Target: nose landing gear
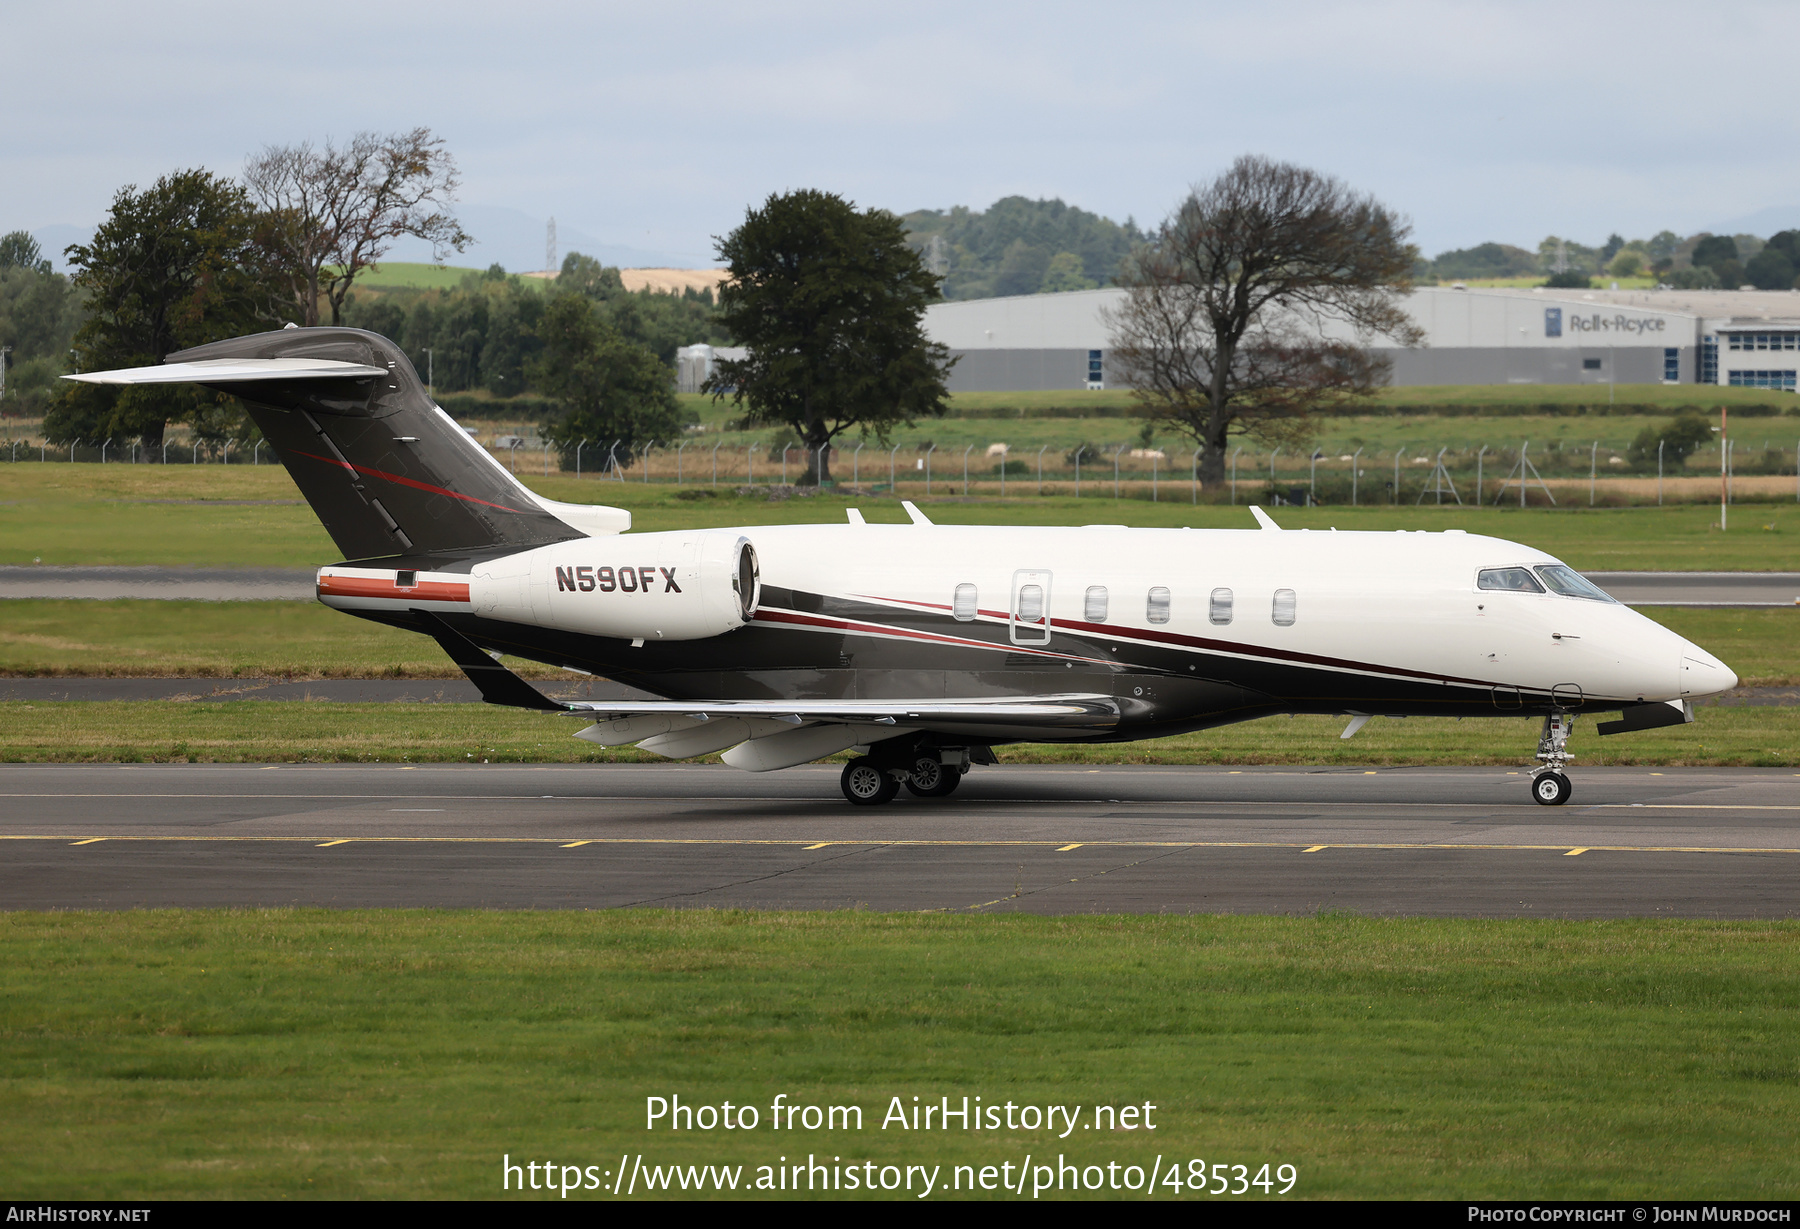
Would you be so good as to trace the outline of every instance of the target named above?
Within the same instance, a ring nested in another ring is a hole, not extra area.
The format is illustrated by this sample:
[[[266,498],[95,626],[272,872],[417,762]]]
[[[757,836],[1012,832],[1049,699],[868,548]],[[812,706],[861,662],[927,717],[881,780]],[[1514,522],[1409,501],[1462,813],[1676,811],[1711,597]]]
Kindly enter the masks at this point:
[[[1539,805],[1554,806],[1564,805],[1572,795],[1572,783],[1563,770],[1572,759],[1566,750],[1566,743],[1572,730],[1573,718],[1570,714],[1555,712],[1545,716],[1536,758],[1544,765],[1534,773],[1531,788],[1532,797]]]

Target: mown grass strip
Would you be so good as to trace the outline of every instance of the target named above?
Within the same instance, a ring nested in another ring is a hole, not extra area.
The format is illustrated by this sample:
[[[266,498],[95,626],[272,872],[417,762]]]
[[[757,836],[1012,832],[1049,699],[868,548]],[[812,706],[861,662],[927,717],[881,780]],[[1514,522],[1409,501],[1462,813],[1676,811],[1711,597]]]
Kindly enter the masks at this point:
[[[602,749],[571,736],[588,721],[579,715],[549,715],[477,704],[435,704],[230,701],[0,703],[0,762],[319,762],[666,763],[661,758],[631,747]],[[1533,718],[1375,720],[1349,742],[1340,739],[1341,717],[1274,717],[1155,741],[1109,744],[1019,744],[995,749],[1002,763],[1321,765],[1530,765],[1540,724]],[[1789,767],[1800,763],[1800,707],[1717,707],[1701,709],[1694,724],[1600,738],[1581,723],[1570,746],[1579,765]]]
[[[622,1151],[659,1163],[777,1164],[777,1157],[978,1166],[1065,1153],[1072,1162],[1147,1164],[1154,1156],[1297,1165],[1296,1197],[1536,1198],[1795,1198],[1800,1127],[1800,927],[1793,923],[1478,921],[1361,918],[948,916],[710,912],[540,913],[263,910],[0,915],[0,1181],[13,1198],[498,1197],[502,1154],[613,1169]],[[991,1104],[1155,1104],[1156,1132],[912,1131],[879,1128],[890,1101],[969,1096]],[[687,1103],[761,1106],[758,1131],[645,1131],[646,1097],[675,1095]],[[861,1106],[863,1130],[771,1132],[766,1109],[779,1093],[805,1104]]]

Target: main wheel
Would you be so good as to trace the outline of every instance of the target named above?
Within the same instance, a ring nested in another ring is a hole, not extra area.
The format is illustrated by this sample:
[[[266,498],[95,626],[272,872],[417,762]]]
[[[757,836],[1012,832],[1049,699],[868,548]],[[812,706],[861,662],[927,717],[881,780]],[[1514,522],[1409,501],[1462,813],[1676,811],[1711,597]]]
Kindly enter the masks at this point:
[[[1538,775],[1532,783],[1532,795],[1537,804],[1549,806],[1560,806],[1567,802],[1572,795],[1572,784],[1567,776],[1557,770]]]
[[[846,764],[840,782],[843,794],[851,804],[861,806],[872,806],[884,804],[892,800],[898,792],[899,784],[891,773],[879,767],[868,757],[859,757]]]
[[[936,754],[924,754],[916,758],[906,782],[908,790],[918,797],[940,797],[949,795],[959,786],[962,775],[961,770],[944,765]]]

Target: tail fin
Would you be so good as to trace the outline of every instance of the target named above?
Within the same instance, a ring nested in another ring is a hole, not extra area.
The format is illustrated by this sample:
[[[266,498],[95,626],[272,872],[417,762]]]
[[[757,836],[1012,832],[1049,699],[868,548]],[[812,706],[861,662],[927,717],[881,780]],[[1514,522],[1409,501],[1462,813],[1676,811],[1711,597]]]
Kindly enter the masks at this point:
[[[239,397],[346,559],[526,548],[586,536],[547,508],[432,402],[408,359],[391,341],[366,331],[339,327],[291,328],[217,342],[169,355],[164,367],[93,373],[69,378],[98,383],[195,382]]]

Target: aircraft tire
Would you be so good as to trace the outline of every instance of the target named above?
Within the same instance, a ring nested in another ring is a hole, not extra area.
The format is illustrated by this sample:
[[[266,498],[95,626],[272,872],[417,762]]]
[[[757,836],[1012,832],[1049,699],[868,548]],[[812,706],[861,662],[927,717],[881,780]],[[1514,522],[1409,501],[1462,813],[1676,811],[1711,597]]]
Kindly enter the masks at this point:
[[[951,794],[960,784],[962,773],[958,769],[944,765],[936,754],[925,754],[917,757],[906,781],[906,787],[914,795],[920,797],[942,797]]]
[[[1541,774],[1532,780],[1531,790],[1534,800],[1541,805],[1550,806],[1560,806],[1567,802],[1572,795],[1572,783],[1564,773],[1552,771]]]
[[[886,804],[896,796],[900,785],[891,773],[879,766],[870,757],[859,757],[847,762],[839,782],[843,794],[853,806],[874,806]]]

